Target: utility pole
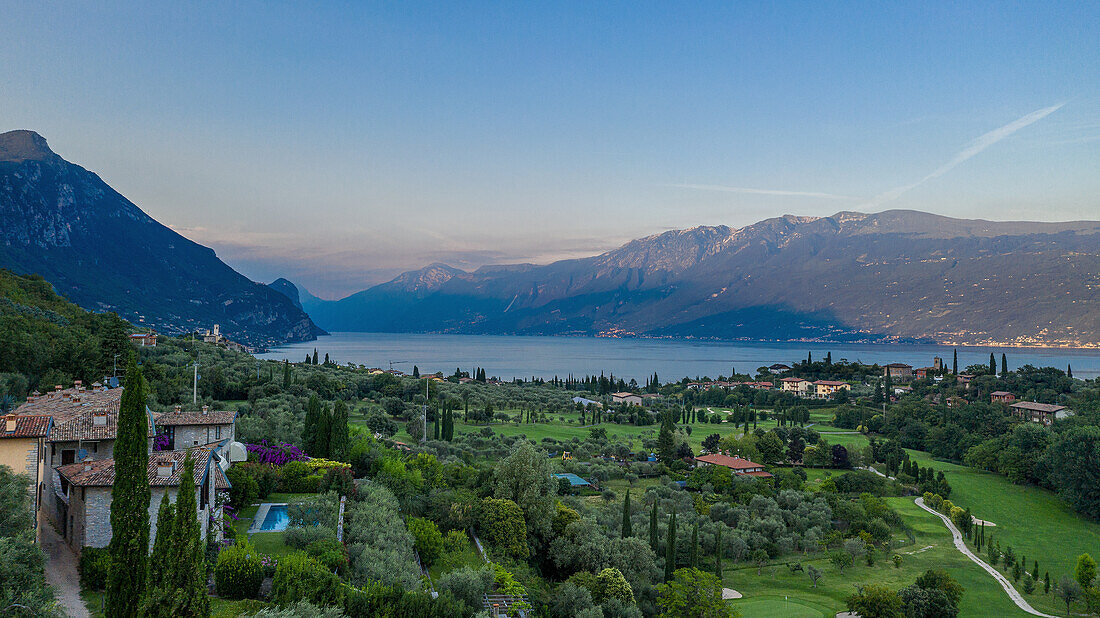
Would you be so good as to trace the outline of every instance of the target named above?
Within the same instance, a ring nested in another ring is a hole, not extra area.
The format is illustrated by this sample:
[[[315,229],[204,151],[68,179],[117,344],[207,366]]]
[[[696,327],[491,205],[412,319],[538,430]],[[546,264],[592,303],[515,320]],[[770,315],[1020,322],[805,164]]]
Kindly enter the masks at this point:
[[[117,359],[119,356],[119,354],[114,354],[113,357],[113,371],[112,375],[113,377],[117,377]]]
[[[194,370],[193,393],[193,404],[197,404],[197,380],[198,378],[197,369],[199,365],[196,361],[194,364]]]

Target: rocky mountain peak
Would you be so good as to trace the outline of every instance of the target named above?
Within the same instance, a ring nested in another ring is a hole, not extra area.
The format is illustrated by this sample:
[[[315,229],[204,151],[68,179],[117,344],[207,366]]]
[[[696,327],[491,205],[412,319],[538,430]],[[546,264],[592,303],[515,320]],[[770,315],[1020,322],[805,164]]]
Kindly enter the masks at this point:
[[[0,162],[8,162],[19,163],[29,160],[36,160],[41,161],[53,158],[58,156],[49,147],[45,138],[33,131],[27,130],[15,130],[0,134]]]

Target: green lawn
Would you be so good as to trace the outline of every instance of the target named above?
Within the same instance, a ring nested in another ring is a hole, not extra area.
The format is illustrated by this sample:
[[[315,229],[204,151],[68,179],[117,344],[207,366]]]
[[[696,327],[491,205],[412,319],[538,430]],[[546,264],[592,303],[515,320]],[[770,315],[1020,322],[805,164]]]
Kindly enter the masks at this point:
[[[1011,545],[1017,553],[1026,556],[1029,570],[1034,560],[1038,558],[1040,574],[1050,571],[1052,581],[1057,581],[1064,575],[1071,575],[1079,555],[1086,552],[1100,557],[1100,523],[1088,521],[1078,515],[1054,493],[1034,486],[1014,485],[1001,475],[945,462],[933,461],[927,452],[909,451],[910,457],[921,465],[943,471],[952,488],[951,501],[962,508],[970,507],[975,516],[998,525],[986,528],[986,535],[991,535],[1002,546]],[[1039,602],[1038,606],[1049,611],[1057,609],[1058,604]]]
[[[781,597],[762,596],[751,600],[737,601],[736,605],[742,616],[756,618],[819,618],[824,615],[830,615],[826,606],[801,600]]]
[[[586,439],[593,427],[581,426],[579,414],[572,412],[549,414],[550,422],[542,423],[508,423],[494,422],[489,425],[464,423],[458,415],[454,430],[459,434],[480,431],[486,426],[491,427],[495,433],[507,436],[524,436],[536,443],[547,437],[565,441],[575,438]],[[659,425],[641,426],[625,425],[606,422],[595,426],[606,429],[609,439],[630,443],[633,451],[642,450],[642,438],[655,439],[659,430]],[[701,449],[703,438],[716,432],[722,437],[741,434],[741,427],[726,423],[717,424],[705,423],[690,424],[692,431],[687,441],[697,453]],[[824,435],[830,444],[841,444],[850,449],[854,447],[861,448],[868,445],[867,437],[857,433]],[[833,416],[831,410],[811,412],[812,429],[819,431],[842,432],[850,431],[828,425]],[[396,440],[410,443],[411,439],[403,426],[395,436]],[[758,421],[757,427],[767,429],[775,428],[778,422],[773,419],[766,421]],[[351,417],[352,423],[361,422],[362,417]],[[730,412],[722,408],[710,408],[715,412]],[[519,414],[519,411],[503,410],[510,414]]]
[[[438,582],[439,577],[451,571],[467,566],[475,569],[485,566],[485,564],[477,550],[472,540],[468,539],[468,543],[462,552],[448,557],[441,557],[436,560],[428,570],[433,582]]]
[[[815,554],[802,561],[803,566],[813,564],[825,573],[814,589],[806,573],[792,572],[784,565],[766,566],[759,577],[754,566],[725,570],[724,585],[742,593],[745,598],[731,602],[742,611],[742,616],[818,616],[832,618],[837,612],[846,611],[845,598],[855,592],[855,584],[882,583],[896,590],[910,584],[928,568],[944,568],[967,589],[960,607],[962,616],[1028,616],[1013,604],[995,580],[955,549],[948,531],[938,518],[916,507],[911,498],[887,498],[914,532],[915,542],[910,544],[902,535],[895,538],[903,544],[893,550],[902,556],[901,568],[895,568],[881,552],[875,566],[867,567],[864,563],[848,568],[842,575],[825,557]],[[789,613],[784,613],[783,596],[788,597]]]

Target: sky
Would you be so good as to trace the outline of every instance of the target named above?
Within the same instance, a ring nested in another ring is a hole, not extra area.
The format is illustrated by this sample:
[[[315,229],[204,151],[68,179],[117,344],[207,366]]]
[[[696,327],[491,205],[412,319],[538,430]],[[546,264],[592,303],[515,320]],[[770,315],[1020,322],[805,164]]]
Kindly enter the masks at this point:
[[[56,153],[91,170],[157,220],[216,251],[230,265],[259,282],[284,276],[322,298],[337,298],[438,260],[466,270],[487,264],[549,261],[601,253],[634,238],[699,225],[741,226],[784,214],[826,216],[847,210],[914,209],[965,218],[1050,221],[1100,218],[1100,2],[977,3],[527,2],[478,3],[352,2],[0,2],[0,131],[31,128],[45,136]]]

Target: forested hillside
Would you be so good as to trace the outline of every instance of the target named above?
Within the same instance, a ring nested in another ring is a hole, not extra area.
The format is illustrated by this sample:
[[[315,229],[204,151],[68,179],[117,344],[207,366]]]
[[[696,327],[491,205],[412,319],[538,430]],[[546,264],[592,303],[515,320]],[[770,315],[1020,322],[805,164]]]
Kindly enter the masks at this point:
[[[0,395],[21,398],[31,391],[48,389],[57,384],[71,385],[75,378],[88,384],[111,374],[114,356],[127,353],[130,325],[113,313],[96,314],[85,311],[55,293],[50,283],[38,276],[22,276],[0,268]]]

